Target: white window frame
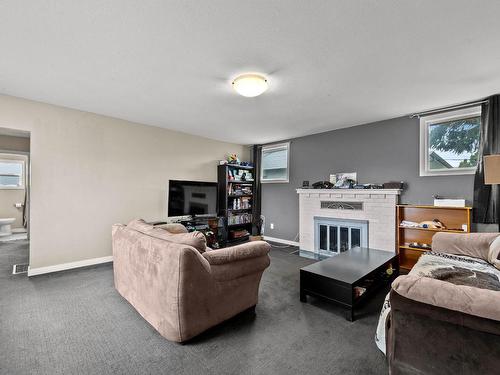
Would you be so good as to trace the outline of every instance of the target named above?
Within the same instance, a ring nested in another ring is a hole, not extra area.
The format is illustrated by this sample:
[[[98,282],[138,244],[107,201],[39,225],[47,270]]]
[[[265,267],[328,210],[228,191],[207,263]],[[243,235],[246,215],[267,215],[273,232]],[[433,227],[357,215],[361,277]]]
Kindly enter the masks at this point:
[[[429,155],[428,151],[429,147],[428,130],[431,125],[438,123],[465,118],[477,116],[481,116],[481,107],[479,106],[450,111],[433,115],[423,116],[420,119],[420,176],[432,176],[455,175],[462,175],[475,174],[477,167],[459,168],[455,168],[447,170],[444,169],[440,170],[432,170],[428,169]]]
[[[0,162],[2,163],[21,164],[22,166],[21,181],[21,185],[17,186],[11,185],[9,186],[0,184],[0,190],[23,190],[25,189],[26,181],[26,165],[25,161],[20,159],[16,159],[0,158]]]
[[[290,157],[290,142],[286,142],[282,143],[279,143],[262,146],[261,156],[260,179],[261,183],[289,183],[289,179]],[[264,167],[262,160],[263,160],[263,155],[265,151],[269,151],[275,149],[279,149],[283,148],[285,146],[287,154],[286,175],[286,179],[264,179],[263,175]]]

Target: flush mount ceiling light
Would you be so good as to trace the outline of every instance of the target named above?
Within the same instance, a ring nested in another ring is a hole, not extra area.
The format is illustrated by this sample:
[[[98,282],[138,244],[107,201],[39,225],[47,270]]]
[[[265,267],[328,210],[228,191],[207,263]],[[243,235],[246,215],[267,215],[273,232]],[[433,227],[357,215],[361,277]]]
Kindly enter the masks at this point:
[[[268,88],[268,82],[266,78],[262,75],[253,73],[246,73],[248,74],[243,74],[237,77],[233,80],[232,85],[236,92],[241,95],[247,97],[255,97],[260,95],[265,92]]]

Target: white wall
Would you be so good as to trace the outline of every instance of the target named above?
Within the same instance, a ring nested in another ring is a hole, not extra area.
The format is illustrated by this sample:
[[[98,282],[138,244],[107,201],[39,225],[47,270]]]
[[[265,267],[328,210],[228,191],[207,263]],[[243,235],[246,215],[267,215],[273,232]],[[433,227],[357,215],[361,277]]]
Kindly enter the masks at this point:
[[[112,223],[125,222],[140,216],[147,220],[164,219],[166,215],[166,190],[169,179],[216,181],[216,161],[230,152],[238,153],[244,159],[248,157],[248,150],[244,146],[215,141],[178,132],[132,123],[126,121],[12,97],[0,95],[0,128],[11,128],[31,132],[31,164],[32,168],[30,229],[31,233],[30,256],[30,269],[102,257],[111,256],[110,232]]]

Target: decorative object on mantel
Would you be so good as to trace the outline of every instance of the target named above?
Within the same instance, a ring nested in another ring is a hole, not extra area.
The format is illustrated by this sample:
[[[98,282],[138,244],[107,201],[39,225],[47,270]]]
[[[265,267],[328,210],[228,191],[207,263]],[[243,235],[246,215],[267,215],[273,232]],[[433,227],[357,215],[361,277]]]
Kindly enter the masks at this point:
[[[393,182],[387,182],[383,184],[383,188],[386,189],[397,189],[404,190],[405,185],[405,181],[395,182],[391,181]]]
[[[333,189],[334,185],[331,182],[327,181],[318,181],[318,182],[312,184],[313,189]]]
[[[391,189],[404,190],[407,184],[403,181],[397,182],[387,182],[382,184],[376,183],[367,183],[361,184],[356,182],[356,173],[354,172],[352,173],[344,173],[334,174],[330,175],[330,181],[319,181],[312,184],[312,188],[317,189],[354,189],[358,190],[367,189]],[[303,181],[303,189],[309,188],[309,181]]]
[[[371,188],[371,184],[355,184],[354,186],[353,184],[353,189],[369,189]]]
[[[336,176],[336,181],[334,185],[335,188],[346,189],[352,188],[357,182],[357,173],[355,172],[352,172],[348,173],[338,173],[334,176]]]
[[[423,252],[431,250],[432,242],[432,238],[434,234],[439,232],[462,233],[469,233],[471,225],[471,207],[447,207],[416,205],[397,205],[397,221],[398,225],[397,248],[399,256],[400,267],[406,269],[411,269]]]

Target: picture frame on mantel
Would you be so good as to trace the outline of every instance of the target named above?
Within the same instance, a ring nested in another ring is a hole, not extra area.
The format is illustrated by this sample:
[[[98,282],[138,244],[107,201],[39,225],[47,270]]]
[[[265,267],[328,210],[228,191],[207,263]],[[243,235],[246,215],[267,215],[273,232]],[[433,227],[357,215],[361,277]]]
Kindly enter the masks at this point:
[[[351,187],[356,184],[357,184],[357,172],[351,172],[347,173],[343,172],[344,173],[336,173],[335,176],[335,181],[334,186],[337,188],[347,187]]]

